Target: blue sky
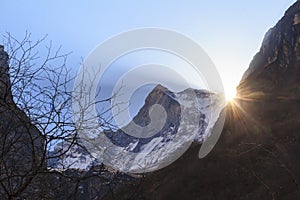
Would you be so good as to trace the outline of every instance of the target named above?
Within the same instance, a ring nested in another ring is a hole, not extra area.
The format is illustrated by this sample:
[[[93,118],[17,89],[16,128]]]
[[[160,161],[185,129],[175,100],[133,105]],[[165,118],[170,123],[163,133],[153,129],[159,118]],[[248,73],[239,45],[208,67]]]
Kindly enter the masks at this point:
[[[177,31],[186,35],[198,42],[211,58],[215,64],[223,81],[226,93],[232,93],[237,85],[255,53],[259,50],[264,34],[271,27],[283,16],[284,12],[296,0],[284,0],[280,1],[268,0],[256,0],[248,1],[234,0],[220,1],[198,0],[183,1],[175,0],[153,0],[149,1],[141,0],[134,0],[123,1],[119,0],[101,1],[60,1],[56,0],[46,1],[21,0],[17,1],[1,1],[1,10],[0,35],[9,32],[17,38],[22,38],[26,30],[32,33],[32,39],[40,38],[48,33],[48,40],[52,40],[56,46],[62,45],[65,52],[73,51],[68,64],[76,71],[82,59],[86,57],[97,45],[109,37],[124,31],[144,27],[156,27],[165,28]]]

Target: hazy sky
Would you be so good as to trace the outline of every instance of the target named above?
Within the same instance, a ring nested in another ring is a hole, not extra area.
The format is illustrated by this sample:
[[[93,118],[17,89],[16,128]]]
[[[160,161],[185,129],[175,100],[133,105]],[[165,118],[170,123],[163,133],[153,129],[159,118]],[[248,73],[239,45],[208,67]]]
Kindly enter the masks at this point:
[[[73,51],[69,64],[77,71],[82,58],[88,56],[89,52],[105,39],[120,32],[141,27],[156,27],[165,28],[177,31],[186,35],[198,42],[211,58],[215,64],[222,78],[226,93],[232,93],[252,58],[259,48],[264,35],[269,28],[273,26],[283,16],[284,12],[295,0],[283,0],[279,1],[269,0],[253,0],[249,1],[237,0],[218,1],[200,0],[181,1],[177,0],[134,0],[82,1],[60,1],[56,0],[46,1],[21,0],[15,1],[1,1],[0,35],[9,32],[18,38],[22,38],[27,30],[33,34],[33,39],[40,38],[48,33],[48,39],[53,41],[55,45],[62,45],[65,52]]]

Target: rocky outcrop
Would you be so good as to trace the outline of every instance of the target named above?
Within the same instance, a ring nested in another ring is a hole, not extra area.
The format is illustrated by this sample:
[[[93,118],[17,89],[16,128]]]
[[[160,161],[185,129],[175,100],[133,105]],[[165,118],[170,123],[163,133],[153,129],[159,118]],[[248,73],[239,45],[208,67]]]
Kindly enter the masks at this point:
[[[4,50],[4,46],[0,46],[0,122],[0,197],[8,197],[10,198],[15,197],[24,190],[25,190],[37,173],[40,170],[44,169],[44,141],[43,137],[39,131],[31,122],[24,112],[21,110],[14,104],[11,91],[11,87],[9,75],[8,55]]]
[[[0,45],[0,104],[4,104],[12,103],[11,85],[10,82],[9,73],[9,69],[8,62],[9,58],[8,54],[4,51],[4,46]]]
[[[272,28],[266,33],[260,51],[255,56],[248,69],[245,73],[238,87],[238,92],[241,98],[249,99],[258,99],[263,97],[280,98],[278,99],[287,98],[292,99],[299,98],[300,90],[299,86],[300,80],[300,6],[300,2],[298,1],[286,11],[284,17]]]
[[[165,128],[172,126],[173,126],[178,123],[180,115],[181,112],[179,103],[175,100],[175,94],[170,91],[166,88],[161,85],[157,85],[150,93],[146,98],[144,106],[139,110],[138,114],[134,117],[133,121],[137,124],[141,126],[146,126],[150,121],[149,114],[150,108],[155,104],[163,105],[162,106],[167,112],[167,119],[166,123],[164,127]]]

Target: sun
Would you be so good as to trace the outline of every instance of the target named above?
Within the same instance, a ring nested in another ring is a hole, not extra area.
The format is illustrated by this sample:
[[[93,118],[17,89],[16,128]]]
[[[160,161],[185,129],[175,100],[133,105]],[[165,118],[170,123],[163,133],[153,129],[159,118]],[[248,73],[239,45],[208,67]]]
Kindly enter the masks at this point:
[[[234,100],[234,99],[236,96],[236,89],[234,88],[230,89],[225,90],[225,98],[227,102],[229,102],[233,100]]]

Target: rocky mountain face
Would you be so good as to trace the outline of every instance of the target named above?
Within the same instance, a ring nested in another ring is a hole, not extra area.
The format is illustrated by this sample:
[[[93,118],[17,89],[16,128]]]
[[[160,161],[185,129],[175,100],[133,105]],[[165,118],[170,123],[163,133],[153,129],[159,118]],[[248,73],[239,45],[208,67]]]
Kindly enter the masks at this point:
[[[139,138],[126,134],[121,128],[116,132],[106,132],[106,136],[111,140],[111,142],[118,146],[124,147],[126,149],[133,152],[140,152],[143,146],[148,143],[155,138],[162,136],[167,140],[171,138],[168,138],[177,131],[180,117],[180,112],[181,112],[179,103],[175,100],[175,94],[170,91],[166,88],[160,85],[158,85],[153,89],[147,97],[143,106],[135,117],[134,116],[133,122],[140,126],[145,126],[149,124],[150,120],[149,113],[151,106],[155,104],[159,104],[163,106],[166,110],[167,114],[167,118],[166,122],[161,131],[160,131],[151,137],[143,138]]]
[[[254,57],[248,69],[245,73],[237,89],[238,95],[236,101],[242,108],[246,107],[251,111],[259,113],[256,117],[259,120],[270,123],[269,128],[275,131],[281,128],[277,125],[287,123],[286,130],[289,130],[291,126],[295,126],[295,124],[299,124],[300,96],[300,23],[299,19],[300,13],[300,2],[298,1],[288,9],[278,23],[266,33],[259,52]]]
[[[199,131],[197,139],[200,141],[201,135],[205,134],[205,129],[207,128],[209,119],[208,118],[209,112],[212,112],[213,108],[211,107],[215,104],[221,103],[222,96],[218,95],[205,90],[195,90],[190,88],[180,92],[176,93],[171,91],[167,88],[161,85],[157,85],[149,94],[146,99],[145,103],[133,120],[137,124],[141,126],[145,126],[150,123],[149,113],[153,105],[158,104],[162,106],[166,110],[167,114],[167,119],[162,131],[172,127],[177,127],[177,129],[180,122],[182,112],[179,101],[182,96],[184,100],[182,101],[183,106],[192,102],[183,96],[192,96],[191,93],[196,96],[197,102],[195,103],[199,104],[190,112],[200,112],[199,121]],[[174,133],[178,130],[175,128]],[[204,108],[208,108],[208,110],[204,110]]]
[[[30,120],[22,110],[21,110],[14,104],[11,92],[11,87],[9,75],[9,66],[8,64],[9,58],[2,45],[0,47],[0,178],[1,182],[0,189],[0,197],[11,197],[16,196],[23,191],[37,173],[38,170],[43,169],[44,165],[44,140],[38,129],[31,124]]]
[[[149,116],[152,106],[156,104],[161,105],[166,112],[166,121],[162,129],[152,136],[142,138],[138,138],[127,134],[121,129],[116,132],[106,132],[106,135],[115,145],[123,147],[128,151],[138,153],[147,151],[149,153],[158,148],[162,148],[167,143],[172,140],[178,132],[187,127],[184,124],[186,119],[183,119],[182,114],[189,115],[190,119],[189,121],[195,121],[195,124],[189,124],[190,133],[193,130],[198,130],[193,141],[198,142],[202,142],[204,136],[209,133],[210,129],[215,123],[222,108],[222,95],[215,94],[204,90],[187,89],[177,93],[173,92],[161,85],[157,85],[149,94],[146,99],[144,104],[132,121],[137,125],[143,127],[147,126],[151,121]],[[181,98],[185,104],[182,108],[179,103]],[[186,107],[185,114],[181,111]],[[195,103],[190,99],[195,97]],[[215,111],[215,115],[211,114]],[[183,123],[183,127],[179,125]],[[163,120],[161,119],[153,119],[156,120]],[[194,96],[190,95],[193,93]]]
[[[245,73],[238,88],[238,92],[241,97],[254,99],[258,98],[267,97],[280,99],[285,98],[293,99],[299,98],[300,64],[300,2],[297,2],[287,10],[283,18],[272,28],[266,33],[260,51],[255,56],[248,69]]]
[[[300,39],[300,1],[297,1],[288,9],[283,17],[266,35],[260,50],[253,59],[247,71],[244,75],[237,89],[238,95],[236,100],[226,106],[226,122],[220,138],[217,144],[209,155],[202,159],[198,159],[199,145],[194,145],[178,160],[170,166],[150,175],[132,187],[125,186],[122,190],[118,190],[118,199],[127,199],[131,193],[130,199],[250,199],[278,199],[283,200],[300,199],[300,134],[300,98],[299,93]],[[135,191],[135,195],[132,195],[131,191]]]
[[[181,112],[179,103],[175,100],[175,94],[167,89],[168,88],[161,86],[163,85],[158,85],[150,92],[145,101],[145,103],[133,120],[135,123],[141,126],[145,126],[145,125],[149,124],[150,120],[149,115],[150,108],[155,104],[159,104],[166,109],[167,113],[167,121],[164,127],[168,127],[173,126],[179,122],[180,112]]]
[[[1,65],[0,72],[0,101],[2,105],[5,104],[12,103],[12,97],[10,83],[9,74],[9,70],[8,61],[9,57],[7,53],[4,50],[4,46],[0,45],[0,67]]]

